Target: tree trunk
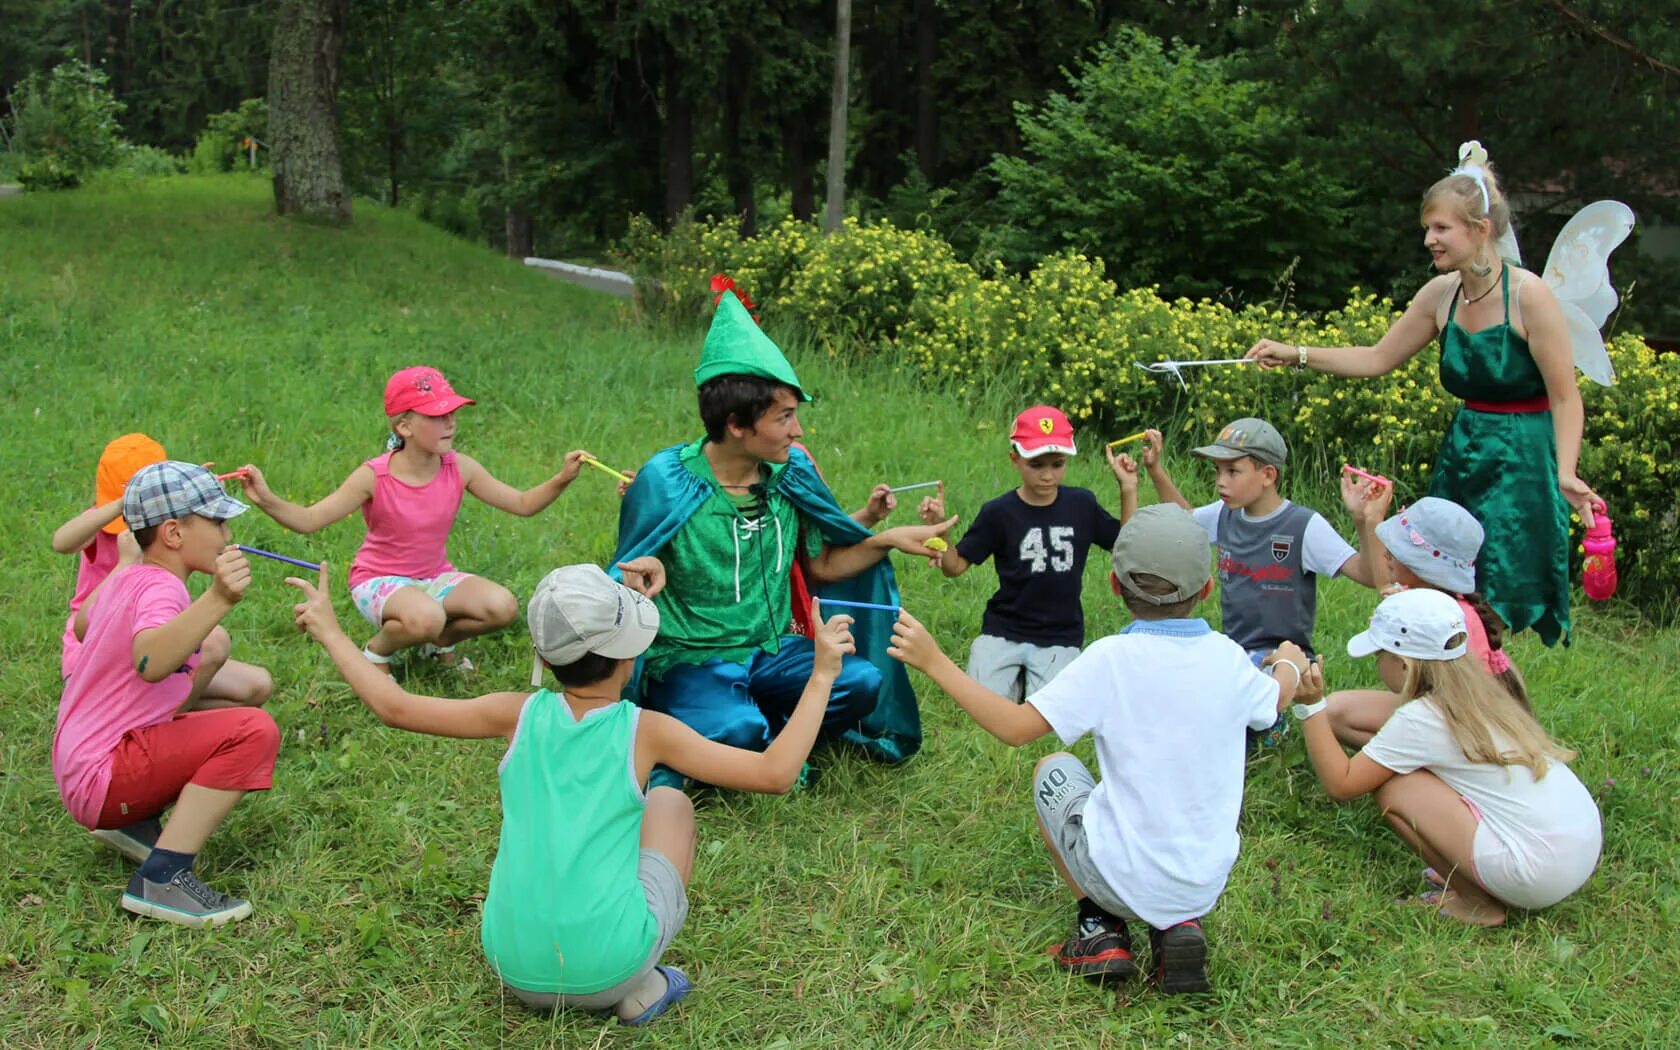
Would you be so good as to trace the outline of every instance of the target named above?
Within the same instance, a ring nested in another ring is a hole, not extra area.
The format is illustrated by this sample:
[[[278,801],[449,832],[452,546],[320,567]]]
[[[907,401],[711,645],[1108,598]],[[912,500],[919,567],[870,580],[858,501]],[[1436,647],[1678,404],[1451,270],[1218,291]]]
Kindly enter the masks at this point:
[[[939,28],[937,0],[916,0],[916,111],[915,142],[918,166],[924,177],[931,181],[935,180],[939,161],[938,116],[936,87],[933,72],[938,56]]]
[[[824,225],[825,232],[832,232],[840,227],[844,218],[845,170],[847,135],[847,106],[849,91],[851,17],[851,0],[836,0],[835,61],[828,144],[826,201]]]
[[[693,109],[684,80],[683,60],[672,46],[667,45],[664,50],[665,115],[664,128],[665,178],[665,216],[667,229],[672,228],[692,203],[693,181]]]
[[[534,242],[532,221],[529,213],[518,205],[507,207],[505,218],[506,240],[506,253],[509,258],[520,260],[534,255]]]
[[[756,232],[756,206],[753,177],[743,154],[741,124],[750,79],[747,48],[737,45],[731,45],[724,73],[723,149],[725,173],[735,212],[739,219],[739,232],[742,237],[752,237]]]
[[[344,178],[336,103],[340,58],[345,40],[348,17],[348,0],[283,0],[278,4],[271,56],[268,100],[270,113],[269,134],[276,206],[280,215],[299,215],[340,223],[351,219],[351,198]]]
[[[815,213],[814,173],[812,161],[806,149],[804,114],[794,109],[783,118],[783,150],[788,168],[790,191],[790,209],[795,219],[802,222],[810,221]]]

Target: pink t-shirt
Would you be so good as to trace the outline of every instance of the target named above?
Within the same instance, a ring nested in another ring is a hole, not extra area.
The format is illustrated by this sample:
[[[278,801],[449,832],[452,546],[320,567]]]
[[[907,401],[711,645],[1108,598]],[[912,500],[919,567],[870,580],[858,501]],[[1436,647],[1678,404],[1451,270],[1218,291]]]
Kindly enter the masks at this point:
[[[133,640],[140,632],[166,624],[189,606],[192,598],[183,582],[166,569],[143,563],[115,572],[92,609],[86,634],[60,700],[51,764],[64,804],[74,819],[91,829],[99,818],[111,778],[111,755],[127,731],[169,721],[188,695],[199,656],[195,653],[183,666],[159,682],[147,683],[134,668]]]
[[[90,594],[110,573],[119,560],[117,536],[100,530],[90,544],[81,551],[78,557],[78,571],[74,592],[69,604],[70,613],[62,636],[61,678],[68,677],[82,643],[76,638],[73,628],[76,615]]]
[[[429,579],[454,570],[446,555],[446,543],[465,491],[454,451],[443,453],[438,473],[423,486],[412,486],[391,475],[389,465],[392,452],[365,462],[377,475],[373,497],[361,507],[368,533],[352,562],[349,578],[351,588],[376,577],[389,576]]]

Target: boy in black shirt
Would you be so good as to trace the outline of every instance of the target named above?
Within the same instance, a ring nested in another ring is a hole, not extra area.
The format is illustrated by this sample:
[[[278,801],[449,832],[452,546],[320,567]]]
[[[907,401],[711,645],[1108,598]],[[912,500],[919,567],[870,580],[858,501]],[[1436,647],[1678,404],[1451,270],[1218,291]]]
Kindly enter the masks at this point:
[[[986,606],[980,634],[972,644],[966,673],[993,691],[1017,701],[1039,689],[1080,653],[1085,635],[1080,597],[1082,574],[1090,546],[1112,550],[1121,522],[1104,510],[1089,489],[1062,486],[1069,458],[1076,453],[1072,426],[1059,409],[1036,405],[1017,416],[1011,438],[1010,460],[1021,475],[1021,486],[986,503],[956,546],[941,553],[940,566],[946,577],[956,577],[989,557],[994,558],[1000,585]],[[1107,460],[1121,484],[1123,516],[1128,517],[1136,505],[1136,467],[1128,472],[1110,449]],[[924,521],[945,521],[943,486],[937,496],[924,499],[918,509]]]

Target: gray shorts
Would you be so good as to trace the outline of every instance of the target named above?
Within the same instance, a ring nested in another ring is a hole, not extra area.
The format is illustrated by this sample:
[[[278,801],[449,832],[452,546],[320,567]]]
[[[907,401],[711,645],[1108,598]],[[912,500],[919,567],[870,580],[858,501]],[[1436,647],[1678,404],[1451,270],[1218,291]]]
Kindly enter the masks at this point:
[[[967,668],[968,675],[992,691],[1017,702],[1034,693],[1053,678],[1080,654],[1078,646],[1041,646],[983,634],[972,642]]]
[[[529,1008],[548,1011],[563,1007],[585,1010],[608,1010],[626,997],[658,962],[686,920],[688,908],[685,886],[675,866],[665,855],[651,848],[642,848],[639,853],[638,876],[650,911],[655,919],[657,930],[656,940],[646,960],[633,975],[610,987],[597,992],[579,995],[527,991],[508,984],[507,989]]]
[[[1123,919],[1139,919],[1099,871],[1091,859],[1082,814],[1096,781],[1086,766],[1071,754],[1052,757],[1040,767],[1033,786],[1033,797],[1039,820],[1048,833],[1053,849],[1082,891],[1095,903],[1109,913]]]

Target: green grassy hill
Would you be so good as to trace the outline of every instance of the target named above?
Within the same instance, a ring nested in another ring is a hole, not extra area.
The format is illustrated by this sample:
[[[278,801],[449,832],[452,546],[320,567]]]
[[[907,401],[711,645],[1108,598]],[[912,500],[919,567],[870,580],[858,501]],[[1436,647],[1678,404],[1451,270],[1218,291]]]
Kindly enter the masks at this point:
[[[1337,807],[1324,799],[1297,743],[1250,764],[1243,853],[1209,928],[1214,996],[1170,1001],[1134,984],[1116,994],[1061,976],[1043,954],[1072,918],[1035,831],[1025,777],[1050,740],[1012,752],[983,734],[923,680],[924,753],[900,769],[837,753],[818,756],[816,787],[785,798],[703,795],[691,918],[672,951],[700,988],[677,1012],[642,1034],[580,1016],[536,1017],[502,994],[479,954],[477,916],[497,838],[496,744],[431,740],[382,728],[291,627],[292,591],[268,562],[228,622],[237,656],[271,668],[283,741],[273,792],[245,800],[206,848],[199,869],[213,885],[254,901],[254,917],[212,933],[134,922],[117,905],[130,865],[100,848],[62,811],[48,763],[58,691],[58,641],[75,566],[47,545],[52,529],[88,504],[98,450],[117,433],[144,429],[180,459],[261,465],[280,494],[317,500],[383,446],[382,383],[399,366],[433,363],[479,405],[462,412],[458,446],[522,488],[548,476],[572,447],[624,468],[698,432],[691,379],[700,334],[652,335],[628,323],[613,300],[579,291],[367,202],[346,231],[275,220],[266,182],[182,179],[0,201],[1,489],[15,514],[0,621],[0,884],[0,1046],[819,1046],[964,1047],[1673,1045],[1680,973],[1666,935],[1680,922],[1680,719],[1670,695],[1680,640],[1583,607],[1575,647],[1549,652],[1527,637],[1513,645],[1547,727],[1582,754],[1574,767],[1600,798],[1608,829],[1602,869],[1580,895],[1495,932],[1465,929],[1394,900],[1419,891],[1418,864],[1385,829],[1370,802]],[[796,352],[795,365],[818,399],[803,412],[809,444],[844,504],[857,506],[874,483],[944,479],[963,517],[1013,483],[1003,441],[1018,402],[1006,378],[963,400],[926,389],[880,362],[855,366]],[[451,540],[452,559],[525,595],[550,566],[609,557],[617,519],[612,482],[591,473],[533,520],[467,506]],[[965,650],[995,580],[986,568],[954,582],[900,559],[903,598],[953,651]],[[447,696],[521,686],[530,667],[519,627],[466,646],[482,670],[470,685],[441,669],[411,666],[408,685]],[[355,519],[303,538],[252,512],[234,523],[239,541],[334,564],[337,584],[363,533]],[[1317,644],[1335,655],[1375,604],[1370,594],[1339,580],[1324,585]],[[1093,558],[1085,601],[1092,637],[1124,625]],[[1112,477],[1088,454],[1069,475],[1116,506]],[[1372,668],[1331,656],[1333,686],[1372,684]],[[1297,478],[1293,496],[1329,510],[1329,483]],[[1193,498],[1210,494],[1207,476],[1187,459],[1173,463]]]

